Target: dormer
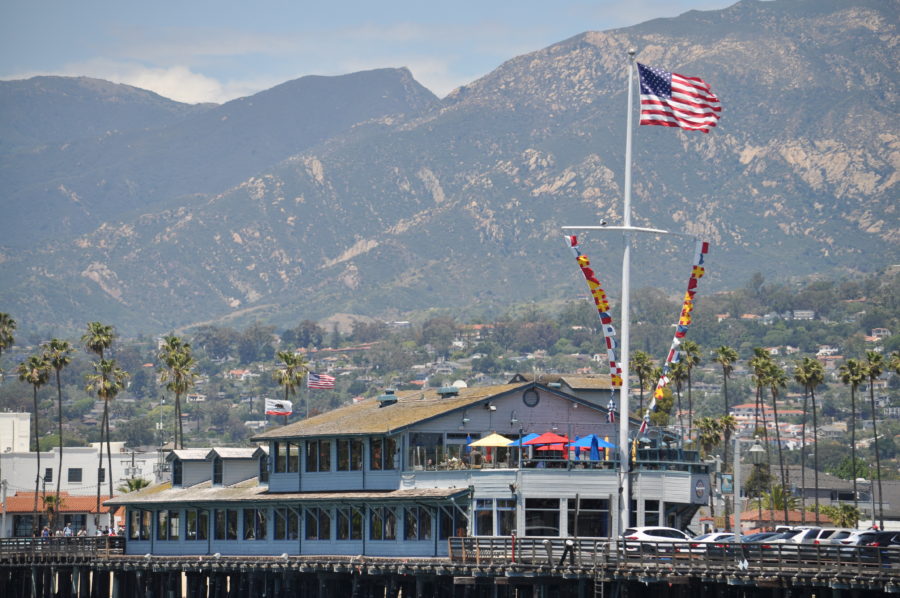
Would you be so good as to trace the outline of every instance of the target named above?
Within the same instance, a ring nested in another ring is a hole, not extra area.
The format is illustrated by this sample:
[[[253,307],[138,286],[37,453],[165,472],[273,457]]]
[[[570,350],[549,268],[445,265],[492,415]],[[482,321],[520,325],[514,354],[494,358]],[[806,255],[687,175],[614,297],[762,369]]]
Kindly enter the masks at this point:
[[[186,487],[210,480],[211,476],[207,460],[209,449],[178,449],[170,452],[166,459],[170,464],[172,475],[172,486],[177,487]]]
[[[268,453],[267,449],[259,447],[250,447],[248,448],[213,448],[206,453],[206,461],[209,468],[211,481],[214,486],[222,485],[227,486],[259,476],[268,469],[267,464]]]

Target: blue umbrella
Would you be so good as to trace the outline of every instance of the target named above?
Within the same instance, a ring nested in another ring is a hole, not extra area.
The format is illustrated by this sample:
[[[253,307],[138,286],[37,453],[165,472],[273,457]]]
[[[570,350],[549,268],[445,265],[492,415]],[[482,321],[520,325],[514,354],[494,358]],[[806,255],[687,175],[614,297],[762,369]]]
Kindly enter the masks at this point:
[[[580,436],[576,435],[575,438],[575,443],[571,444],[574,448],[574,454],[575,460],[580,460],[581,448],[581,447],[577,445],[577,443],[580,438]]]
[[[590,447],[590,451],[589,456],[591,461],[600,461],[599,444],[597,435],[591,435],[592,437]]]
[[[531,433],[517,440],[510,442],[508,446],[522,446],[523,443],[528,442],[541,435],[536,433]]]
[[[596,439],[597,445],[600,448],[615,448],[615,445],[612,444],[595,434],[591,434],[581,438],[574,443],[573,446],[584,448],[589,448]]]
[[[466,440],[465,454],[470,454],[471,450],[471,447],[467,445],[471,444],[472,440],[471,435],[467,433]]]

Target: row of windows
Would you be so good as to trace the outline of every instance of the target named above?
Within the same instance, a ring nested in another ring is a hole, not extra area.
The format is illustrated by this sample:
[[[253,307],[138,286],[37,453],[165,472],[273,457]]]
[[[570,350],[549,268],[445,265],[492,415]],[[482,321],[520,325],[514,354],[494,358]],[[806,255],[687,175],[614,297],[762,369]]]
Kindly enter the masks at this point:
[[[223,483],[224,469],[223,459],[215,457],[212,462],[212,483],[219,485]],[[179,459],[174,459],[172,463],[172,482],[174,486],[179,486],[183,485],[183,479],[184,469],[183,462]],[[261,483],[268,483],[268,470],[266,457],[262,457],[259,461],[259,479]],[[101,482],[102,480],[102,469],[101,471]]]
[[[81,483],[83,480],[83,468],[67,468],[67,483]],[[45,471],[42,482],[49,483],[53,481],[53,468],[45,468]],[[98,468],[98,474],[99,482],[105,482],[105,468]]]
[[[254,508],[235,509],[142,510],[129,510],[129,538],[136,540],[149,540],[155,529],[155,539],[161,541],[177,541],[183,538],[188,541],[206,541],[211,530],[214,540],[268,540],[270,532],[272,540],[298,540],[301,536],[306,540],[363,540],[364,522],[368,519],[368,540],[431,540],[434,521],[434,509],[419,506],[399,507],[379,506],[375,507],[347,506],[343,507],[323,507],[258,509]],[[466,528],[464,516],[456,509],[438,509],[437,525],[440,540],[463,533]]]
[[[301,446],[305,445],[303,464],[305,472],[359,471],[363,469],[364,455],[362,439],[341,439],[335,440],[319,439],[302,442],[273,442],[273,472],[278,473],[294,473],[300,471],[301,455]],[[393,470],[397,468],[395,461],[397,444],[395,438],[371,438],[369,442],[369,469],[374,471],[383,470]],[[332,444],[336,445],[336,463],[332,463]]]

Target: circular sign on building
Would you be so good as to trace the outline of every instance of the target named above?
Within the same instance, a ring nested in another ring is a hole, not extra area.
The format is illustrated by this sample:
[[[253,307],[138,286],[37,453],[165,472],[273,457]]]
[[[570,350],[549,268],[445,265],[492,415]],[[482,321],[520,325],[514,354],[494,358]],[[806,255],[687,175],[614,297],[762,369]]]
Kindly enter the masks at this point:
[[[695,486],[695,494],[698,499],[703,498],[706,493],[706,483],[701,479],[697,479]]]

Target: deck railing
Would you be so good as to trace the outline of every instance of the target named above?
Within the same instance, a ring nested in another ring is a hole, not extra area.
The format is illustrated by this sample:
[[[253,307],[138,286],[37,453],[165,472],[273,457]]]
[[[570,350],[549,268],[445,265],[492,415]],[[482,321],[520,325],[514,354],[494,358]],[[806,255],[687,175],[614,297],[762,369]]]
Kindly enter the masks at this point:
[[[633,565],[645,570],[660,569],[670,570],[679,566],[724,571],[793,571],[812,570],[820,572],[876,572],[900,576],[900,547],[863,547],[822,544],[791,544],[719,543],[707,545],[684,543],[615,541],[604,538],[520,538],[507,537],[455,537],[449,539],[449,557],[452,561],[481,564],[506,565],[517,563],[527,565],[594,567]]]
[[[0,557],[12,556],[71,557],[88,558],[120,554],[124,553],[125,537],[94,536],[96,537],[64,537],[32,538],[6,538],[0,539]]]

